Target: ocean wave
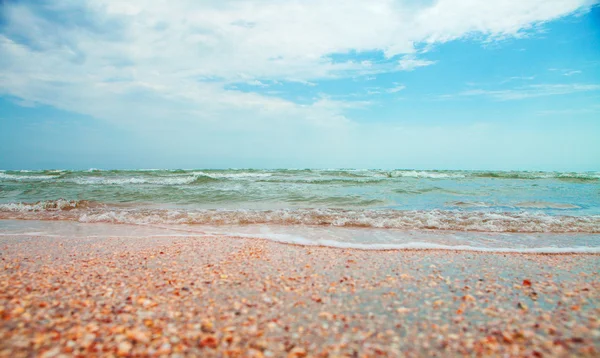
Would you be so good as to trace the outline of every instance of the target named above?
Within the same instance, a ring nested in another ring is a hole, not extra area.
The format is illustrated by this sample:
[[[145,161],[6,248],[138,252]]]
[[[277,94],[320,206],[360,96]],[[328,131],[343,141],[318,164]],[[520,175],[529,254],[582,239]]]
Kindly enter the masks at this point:
[[[578,209],[582,207],[576,205],[565,203],[541,202],[543,201],[528,201],[526,202],[522,202],[514,204],[515,207],[520,208],[546,209],[557,209],[561,210]]]
[[[220,237],[233,240],[246,239],[264,240],[293,245],[327,247],[370,251],[391,250],[433,250],[478,252],[489,253],[544,254],[600,254],[600,248],[597,244],[599,236],[586,234],[515,234],[434,232],[368,230],[366,235],[364,229],[263,226],[242,226],[226,227],[204,226],[124,225],[113,225],[109,223],[95,223],[91,225],[74,222],[12,221],[7,223],[0,222],[4,230],[0,233],[0,237],[61,238],[79,237],[83,231],[87,237],[102,238],[175,238],[179,239]]]
[[[206,177],[202,178],[199,176],[176,176],[168,177],[163,177],[79,177],[64,179],[63,182],[68,182],[83,185],[138,185],[142,184],[159,185],[171,186],[176,185],[187,185],[211,180],[205,180]]]
[[[247,225],[255,224],[297,225],[419,230],[464,231],[473,232],[542,233],[600,233],[600,216],[556,216],[531,212],[495,212],[439,210],[424,211],[382,210],[303,209],[259,210],[197,210],[151,209],[112,207],[88,201],[73,201],[60,200],[32,203],[20,203],[0,204],[0,219],[68,220],[83,222],[101,222],[127,224]]]
[[[104,206],[103,204],[91,201],[83,200],[71,200],[59,199],[57,200],[41,201],[33,203],[10,203],[0,204],[0,213],[19,213],[42,212],[69,211],[75,209],[86,209],[94,207],[100,207]]]
[[[232,173],[222,172],[210,172],[198,171],[194,171],[190,174],[197,176],[208,177],[214,179],[223,179],[238,180],[242,180],[262,178],[266,178],[272,176],[272,173],[248,172],[236,172]]]
[[[240,173],[230,174],[197,172],[185,172],[175,171],[170,174],[160,174],[129,176],[77,176],[62,179],[62,182],[68,182],[83,185],[138,185],[142,184],[171,186],[178,185],[195,185],[221,181],[222,180],[233,180],[263,178],[270,176],[263,173]]]
[[[469,176],[480,178],[514,179],[534,180],[535,179],[553,179],[576,180],[586,180],[593,181],[600,180],[600,172],[583,172],[579,173],[575,172],[528,172],[524,171],[520,172],[514,171],[496,171],[494,172],[474,172]]]
[[[380,171],[376,171],[371,174],[378,176],[383,175],[392,178],[411,178],[434,179],[449,179],[472,178],[514,179],[532,180],[541,179],[554,179],[580,181],[596,181],[600,180],[600,172],[544,172],[514,171],[428,171],[406,170],[395,170],[390,172]]]
[[[72,183],[80,185],[158,185],[167,186],[190,185],[200,184],[219,181],[219,179],[209,175],[203,175],[199,173],[178,173],[171,175],[154,175],[134,176],[130,175],[112,176],[80,176],[80,175],[61,178],[60,182],[67,183]]]
[[[483,178],[502,179],[521,179],[525,180],[548,179],[555,179],[571,181],[600,181],[600,172],[542,172],[538,171],[534,172],[524,171],[427,171],[405,170],[397,170],[389,172],[382,172],[387,176],[391,178],[399,177],[412,178],[437,179]],[[382,173],[377,171],[375,175],[379,175]]]
[[[477,208],[490,207],[497,206],[493,203],[483,202],[479,201],[475,202],[469,201],[453,201],[445,203],[446,206],[451,206],[463,208]]]
[[[292,177],[288,178],[270,178],[260,179],[256,182],[267,183],[296,184],[333,185],[334,184],[356,186],[354,185],[376,184],[383,183],[385,179],[381,178],[364,177],[340,178],[297,178]]]
[[[86,171],[52,170],[42,170],[0,171],[0,182],[52,181],[82,184],[99,185],[105,184],[114,185],[138,184],[175,185],[185,185],[193,183],[196,178],[208,177],[216,180],[265,181],[288,183],[328,184],[378,183],[387,181],[440,180],[506,179],[525,180],[557,180],[578,183],[600,182],[600,172],[565,172],[483,171],[388,170],[323,169],[319,170],[304,169],[300,170],[248,170],[185,170],[181,169],[171,170],[148,169],[138,170],[108,170],[90,169]],[[89,178],[102,178],[102,180],[96,179],[85,180]]]
[[[44,181],[57,179],[57,175],[44,174],[30,175],[25,175],[9,173],[4,172],[0,172],[0,181],[27,182]],[[29,174],[31,172],[25,172]]]
[[[384,244],[380,243],[361,243],[349,242],[327,239],[319,239],[311,240],[300,236],[269,234],[248,235],[246,234],[237,234],[235,237],[264,239],[281,243],[304,246],[318,246],[371,251],[396,250],[432,250],[457,251],[500,253],[542,254],[596,254],[600,253],[600,247],[579,246],[575,247],[529,247],[525,248],[501,247],[491,247],[467,245],[447,245],[435,243],[417,241],[413,242]]]
[[[420,178],[439,179],[462,178],[466,177],[469,174],[460,172],[449,172],[427,171],[416,171],[412,170],[408,171],[401,171],[397,170],[386,173],[386,175],[391,178],[396,178],[400,177],[409,178]]]
[[[489,208],[496,207],[527,209],[546,209],[565,210],[580,209],[581,207],[573,204],[565,203],[560,203],[537,201],[533,201],[521,202],[513,204],[501,204],[492,202],[470,201],[452,201],[444,203],[446,206],[450,206],[464,208]]]

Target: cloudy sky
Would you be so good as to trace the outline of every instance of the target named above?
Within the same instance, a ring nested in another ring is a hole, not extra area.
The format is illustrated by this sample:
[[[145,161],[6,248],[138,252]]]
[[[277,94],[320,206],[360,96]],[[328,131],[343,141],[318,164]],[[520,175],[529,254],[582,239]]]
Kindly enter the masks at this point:
[[[596,1],[582,0],[214,0],[117,0],[0,0],[0,169],[65,168],[269,168],[328,167],[454,169],[600,170],[600,8]]]

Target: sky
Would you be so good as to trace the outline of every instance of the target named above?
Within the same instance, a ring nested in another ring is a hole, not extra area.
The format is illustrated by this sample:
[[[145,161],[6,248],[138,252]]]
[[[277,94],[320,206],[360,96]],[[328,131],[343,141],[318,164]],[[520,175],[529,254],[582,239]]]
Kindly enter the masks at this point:
[[[116,0],[0,0],[0,169],[249,168],[371,168],[600,171],[600,7],[597,0],[368,0]]]

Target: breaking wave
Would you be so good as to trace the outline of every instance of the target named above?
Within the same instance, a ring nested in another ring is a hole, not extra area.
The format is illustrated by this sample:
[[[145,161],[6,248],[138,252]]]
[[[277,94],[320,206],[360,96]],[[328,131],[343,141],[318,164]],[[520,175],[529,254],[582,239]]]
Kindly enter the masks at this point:
[[[445,206],[450,206],[464,208],[481,208],[504,207],[508,208],[531,209],[543,209],[566,210],[580,209],[581,207],[576,205],[565,203],[560,203],[537,201],[519,202],[511,205],[507,204],[500,204],[491,202],[471,201],[453,201],[451,202],[447,202]]]
[[[63,179],[63,181],[82,185],[134,185],[145,184],[154,185],[173,186],[201,184],[219,181],[211,176],[197,175],[184,175],[186,176],[142,177],[84,177]]]
[[[600,247],[579,246],[573,247],[554,247],[550,246],[544,247],[492,247],[465,245],[449,245],[427,242],[414,242],[387,244],[369,243],[352,243],[334,240],[320,239],[316,240],[312,240],[297,236],[283,235],[236,235],[239,237],[258,238],[288,244],[306,246],[320,246],[340,248],[345,249],[368,250],[434,250],[457,251],[503,253],[538,254],[596,254],[600,253]]]
[[[600,172],[539,172],[517,171],[485,171],[385,170],[327,169],[323,170],[311,169],[252,170],[248,169],[240,170],[233,169],[225,170],[161,170],[157,169],[139,170],[105,170],[92,169],[85,171],[55,170],[27,171],[23,170],[15,171],[0,171],[0,182],[22,182],[51,181],[81,184],[100,185],[152,184],[157,185],[183,185],[196,184],[199,178],[210,178],[216,180],[227,180],[289,182],[309,183],[320,184],[363,182],[375,183],[380,181],[409,180],[425,179],[429,180],[494,179],[537,180],[551,179],[576,182],[595,182],[600,181]]]
[[[28,174],[22,175],[21,173],[17,174],[8,174],[4,172],[0,172],[0,182],[4,181],[25,182],[35,181],[54,180],[58,177],[54,175],[46,175],[42,174],[36,175],[26,175]]]
[[[249,225],[253,224],[321,226],[390,229],[514,233],[600,233],[600,216],[559,216],[533,212],[492,212],[449,210],[349,210],[325,208],[266,210],[200,210],[154,209],[136,207],[112,206],[90,201],[55,200],[32,203],[16,203],[0,204],[0,219],[47,220],[65,220],[92,223],[98,222],[124,224],[216,225]]]

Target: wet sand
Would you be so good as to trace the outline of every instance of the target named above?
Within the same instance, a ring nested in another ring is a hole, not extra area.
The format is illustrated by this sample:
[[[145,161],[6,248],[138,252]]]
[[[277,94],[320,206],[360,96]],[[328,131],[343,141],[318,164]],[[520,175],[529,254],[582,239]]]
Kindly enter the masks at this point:
[[[499,355],[506,356],[600,356],[600,255],[535,255],[432,251],[368,251],[287,245],[261,240],[221,237],[81,238],[20,236],[1,236],[0,244],[0,357],[113,356],[146,356],[327,357]]]

